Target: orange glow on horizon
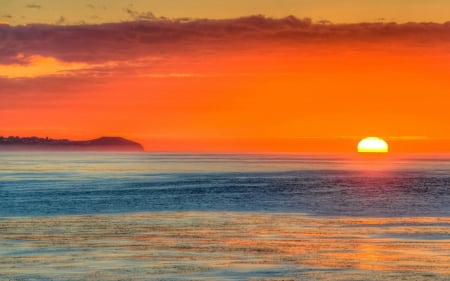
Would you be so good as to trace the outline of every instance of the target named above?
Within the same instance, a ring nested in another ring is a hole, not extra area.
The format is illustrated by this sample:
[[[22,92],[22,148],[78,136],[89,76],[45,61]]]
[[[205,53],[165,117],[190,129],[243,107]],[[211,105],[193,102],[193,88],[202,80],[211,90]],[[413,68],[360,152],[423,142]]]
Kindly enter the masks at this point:
[[[97,52],[89,62],[68,62],[56,57],[40,55],[33,57],[17,56],[20,63],[2,64],[0,70],[13,78],[0,78],[0,135],[37,136],[55,138],[88,139],[103,136],[121,136],[141,142],[147,151],[255,152],[354,152],[358,140],[365,136],[373,134],[386,137],[390,152],[450,152],[450,125],[448,111],[450,107],[450,62],[445,43],[438,42],[425,46],[416,45],[387,36],[372,37],[354,42],[347,38],[335,41],[303,44],[291,42],[291,38],[280,41],[256,39],[243,47],[234,41],[222,49],[210,42],[197,42],[194,50],[180,51],[174,50],[164,56],[155,53],[140,57],[122,57],[97,63]]]

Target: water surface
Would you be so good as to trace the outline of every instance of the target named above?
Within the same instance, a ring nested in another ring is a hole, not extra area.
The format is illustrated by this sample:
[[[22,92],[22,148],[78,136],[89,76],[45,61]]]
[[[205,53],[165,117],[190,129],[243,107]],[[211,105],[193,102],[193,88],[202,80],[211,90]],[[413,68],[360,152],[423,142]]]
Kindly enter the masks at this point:
[[[333,155],[230,155],[91,153],[0,153],[0,280],[28,281],[141,280],[450,280],[450,156],[412,155],[377,157]]]
[[[372,158],[346,157],[338,155],[218,155],[150,154],[55,153],[51,154],[31,153],[2,153],[1,157],[0,178],[0,197],[3,201],[0,207],[0,216],[21,216],[70,215],[167,211],[233,211],[256,212],[297,212],[320,215],[371,216],[450,216],[450,159],[409,155],[401,157]]]

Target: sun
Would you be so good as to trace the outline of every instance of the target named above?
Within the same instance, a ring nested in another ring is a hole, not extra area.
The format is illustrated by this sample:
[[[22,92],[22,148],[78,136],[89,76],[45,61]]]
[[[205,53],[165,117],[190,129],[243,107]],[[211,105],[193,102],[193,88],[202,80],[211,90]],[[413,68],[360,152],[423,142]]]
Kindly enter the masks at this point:
[[[389,151],[389,147],[386,141],[380,138],[376,137],[368,137],[363,139],[358,143],[358,147],[357,148],[359,153],[386,153]]]

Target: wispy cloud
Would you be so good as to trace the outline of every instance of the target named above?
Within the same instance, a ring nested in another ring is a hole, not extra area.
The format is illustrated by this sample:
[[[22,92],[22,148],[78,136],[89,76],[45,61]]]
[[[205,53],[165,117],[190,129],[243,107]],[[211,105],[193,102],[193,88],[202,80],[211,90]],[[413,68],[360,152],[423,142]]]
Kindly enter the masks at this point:
[[[42,9],[42,6],[37,4],[32,3],[34,4],[30,4],[26,5],[27,8],[38,9]]]
[[[58,25],[64,24],[66,22],[66,18],[64,16],[60,16],[60,17],[55,23]]]
[[[102,6],[91,4],[93,3],[90,3],[85,6],[87,7],[94,10],[105,10],[108,8],[104,5],[100,5]]]
[[[5,66],[6,65],[0,65],[0,77],[13,78],[23,78],[30,77],[43,76],[61,73],[66,72],[71,70],[82,69],[87,67],[87,65],[82,63],[73,63],[63,62],[51,57],[45,57],[38,55],[34,55],[27,57],[21,53],[16,56],[17,62],[18,63],[14,64]]]
[[[133,20],[142,21],[152,21],[160,19],[158,18],[151,12],[140,12],[133,10],[130,8],[125,8],[124,10]]]

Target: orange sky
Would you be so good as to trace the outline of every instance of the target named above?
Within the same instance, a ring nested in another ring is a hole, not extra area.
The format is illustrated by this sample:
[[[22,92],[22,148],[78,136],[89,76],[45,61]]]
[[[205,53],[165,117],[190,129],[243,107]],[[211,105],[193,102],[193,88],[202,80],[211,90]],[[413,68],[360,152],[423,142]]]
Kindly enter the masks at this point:
[[[81,27],[31,26],[16,27],[0,26],[0,32],[7,39],[0,60],[0,135],[45,136],[56,138],[87,139],[106,135],[127,137],[141,142],[147,150],[166,151],[273,151],[294,152],[311,151],[330,152],[355,150],[357,141],[366,136],[385,137],[391,144],[391,151],[406,152],[433,152],[450,151],[450,79],[450,26],[446,24],[380,24],[322,25],[291,18],[274,20],[262,17],[251,18],[180,23],[162,21],[147,23],[123,23]]]
[[[125,1],[115,0],[92,0],[86,1],[68,0],[64,1],[46,0],[0,0],[0,22],[7,22],[13,25],[32,23],[58,24],[62,25],[86,23],[95,24],[128,20],[147,20],[157,17],[180,18],[230,18],[246,16],[254,14],[262,14],[272,17],[283,17],[291,15],[299,17],[309,17],[317,21],[326,20],[336,23],[347,23],[380,21],[389,22],[444,22],[449,20],[450,1],[446,0],[299,0],[229,0],[225,1],[209,0],[151,0],[129,0]]]

